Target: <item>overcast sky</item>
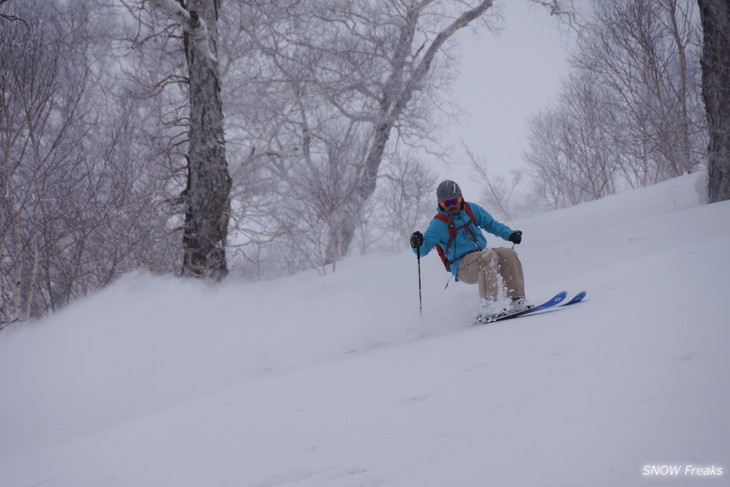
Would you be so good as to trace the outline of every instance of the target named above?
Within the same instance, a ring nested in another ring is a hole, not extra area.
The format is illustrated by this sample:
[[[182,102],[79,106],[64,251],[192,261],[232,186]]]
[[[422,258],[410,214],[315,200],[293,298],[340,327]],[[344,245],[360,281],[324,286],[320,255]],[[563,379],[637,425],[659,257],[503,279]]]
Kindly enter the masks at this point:
[[[528,0],[505,0],[495,3],[503,10],[504,28],[498,35],[483,31],[477,36],[465,29],[458,34],[459,50],[461,54],[460,76],[447,98],[467,109],[463,115],[463,126],[455,126],[448,132],[454,146],[453,160],[455,167],[435,167],[440,178],[454,178],[460,183],[467,199],[477,199],[479,188],[469,181],[470,170],[467,157],[461,147],[461,138],[478,157],[487,160],[490,174],[509,176],[511,170],[525,166],[521,156],[527,149],[527,121],[530,115],[542,108],[559,92],[559,78],[567,72],[567,58],[568,39],[565,28],[544,8],[533,4]]]

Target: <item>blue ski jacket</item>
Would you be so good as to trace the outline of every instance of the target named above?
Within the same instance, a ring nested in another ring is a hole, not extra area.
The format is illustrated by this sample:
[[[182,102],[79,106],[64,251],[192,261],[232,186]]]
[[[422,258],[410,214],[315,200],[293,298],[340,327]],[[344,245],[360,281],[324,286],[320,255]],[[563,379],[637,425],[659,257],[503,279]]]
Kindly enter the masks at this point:
[[[514,231],[509,227],[497,221],[485,210],[477,204],[469,202],[476,224],[471,223],[458,231],[448,250],[447,259],[451,262],[450,269],[453,274],[458,277],[458,268],[465,255],[474,251],[484,250],[487,246],[487,241],[481,229],[483,229],[507,241]],[[427,255],[438,243],[445,251],[449,240],[449,227],[444,221],[434,218],[423,235],[423,244],[420,248],[421,255]],[[461,211],[456,215],[452,217],[455,227],[460,227],[468,223],[471,219],[462,205]],[[437,212],[449,216],[444,210],[439,207]],[[417,253],[415,247],[412,252]]]

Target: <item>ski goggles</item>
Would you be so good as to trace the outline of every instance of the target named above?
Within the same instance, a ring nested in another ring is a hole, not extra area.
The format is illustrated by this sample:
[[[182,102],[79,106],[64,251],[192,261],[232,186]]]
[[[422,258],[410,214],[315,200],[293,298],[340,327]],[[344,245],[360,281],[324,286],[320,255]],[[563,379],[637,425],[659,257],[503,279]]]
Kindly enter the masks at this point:
[[[457,197],[444,200],[440,201],[440,204],[445,208],[455,207],[459,205],[462,201],[462,197],[461,196],[457,196]]]

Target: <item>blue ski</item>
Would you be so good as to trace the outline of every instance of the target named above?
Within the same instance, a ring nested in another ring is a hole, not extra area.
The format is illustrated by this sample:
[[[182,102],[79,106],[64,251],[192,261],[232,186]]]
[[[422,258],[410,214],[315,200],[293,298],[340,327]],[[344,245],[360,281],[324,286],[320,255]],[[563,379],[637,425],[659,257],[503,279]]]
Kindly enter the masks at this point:
[[[561,308],[567,306],[576,304],[582,302],[587,295],[587,291],[582,291],[577,294],[571,299],[569,301],[560,303],[556,308]],[[538,310],[530,308],[531,311],[540,311],[546,308],[536,309]],[[556,309],[550,311],[556,311]],[[540,314],[542,313],[537,313]]]
[[[480,315],[476,317],[475,322],[477,324],[487,324],[514,318],[538,311],[541,311],[550,308],[559,304],[567,297],[567,291],[562,291],[544,303],[527,309],[525,310],[512,313],[508,313],[493,315]]]
[[[582,291],[577,294],[572,299],[565,303],[563,303],[559,306],[566,306],[570,305],[575,304],[582,301],[586,296],[587,295],[587,291]]]

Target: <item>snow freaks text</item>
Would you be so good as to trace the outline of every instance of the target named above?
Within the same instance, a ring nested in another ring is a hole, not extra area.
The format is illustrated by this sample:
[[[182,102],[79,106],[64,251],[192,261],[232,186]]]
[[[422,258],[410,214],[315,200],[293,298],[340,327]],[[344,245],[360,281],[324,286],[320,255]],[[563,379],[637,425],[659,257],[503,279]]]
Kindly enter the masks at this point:
[[[642,472],[643,476],[678,477],[713,477],[717,478],[724,476],[724,467],[718,467],[714,465],[710,466],[678,465],[644,465]]]

